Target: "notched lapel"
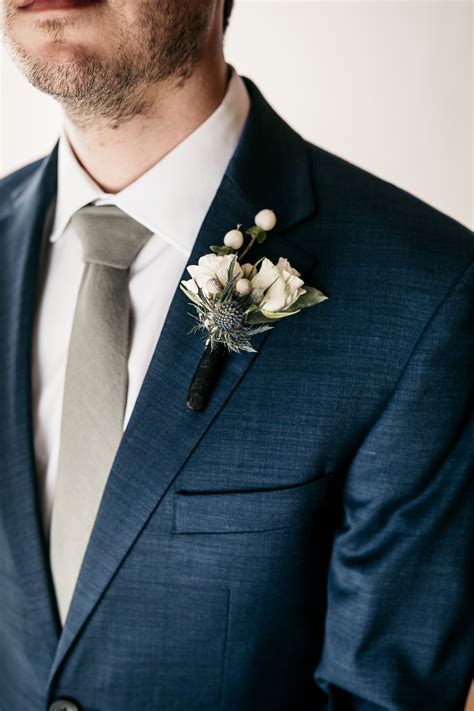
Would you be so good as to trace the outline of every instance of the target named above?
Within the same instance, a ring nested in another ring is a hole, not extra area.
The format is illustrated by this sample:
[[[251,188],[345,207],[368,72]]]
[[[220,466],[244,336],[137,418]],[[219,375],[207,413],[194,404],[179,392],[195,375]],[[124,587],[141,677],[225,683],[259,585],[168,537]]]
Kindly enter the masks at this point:
[[[178,288],[171,304],[161,335],[107,482],[50,675],[50,685],[65,655],[142,529],[179,472],[258,354],[254,353],[230,354],[207,406],[203,413],[186,410],[188,388],[205,346],[201,334],[188,334],[195,320],[191,319],[192,307]],[[279,227],[249,259],[258,258],[260,252],[275,261],[283,255],[304,275],[314,264],[316,256],[292,239],[288,228],[315,213],[306,146],[301,138],[292,132],[272,110],[252,83],[246,80],[252,107],[238,147],[199,233],[188,262],[193,265],[204,254],[209,252],[209,245],[222,242],[223,235],[238,223],[251,227],[257,210],[269,207],[274,209],[279,219]],[[252,343],[258,352],[274,331],[268,331],[253,338]],[[181,278],[190,278],[185,270]]]

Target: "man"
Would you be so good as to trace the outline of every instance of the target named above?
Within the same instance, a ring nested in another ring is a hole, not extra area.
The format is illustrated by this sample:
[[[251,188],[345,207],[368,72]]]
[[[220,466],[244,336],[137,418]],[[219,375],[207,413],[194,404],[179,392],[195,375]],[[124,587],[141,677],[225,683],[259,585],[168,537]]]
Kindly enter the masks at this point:
[[[224,61],[221,38],[233,3],[211,0],[3,0],[7,43],[30,82],[62,103],[65,128],[51,155],[3,179],[1,191],[0,433],[0,709],[10,711],[257,710],[458,711],[466,697],[473,666],[470,571],[473,538],[474,390],[474,244],[470,231],[415,198],[304,141],[277,116],[251,81],[242,79]],[[204,349],[201,334],[188,334],[193,322],[186,296],[177,288],[187,269],[238,224],[252,227],[256,213],[269,207],[277,214],[277,226],[248,258],[284,258],[329,299],[282,321],[253,341],[257,352],[230,353],[203,410],[186,408],[190,385]]]

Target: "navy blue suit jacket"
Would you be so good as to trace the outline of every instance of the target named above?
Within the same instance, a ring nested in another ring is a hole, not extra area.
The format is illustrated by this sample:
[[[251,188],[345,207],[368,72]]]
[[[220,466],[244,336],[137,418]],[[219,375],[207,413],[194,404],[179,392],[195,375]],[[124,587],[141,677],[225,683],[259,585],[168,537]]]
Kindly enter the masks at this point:
[[[253,339],[258,353],[231,354],[204,412],[185,410],[188,387],[202,352],[201,335],[187,335],[192,323],[186,298],[178,289],[108,479],[65,627],[60,627],[40,518],[32,436],[31,349],[43,223],[56,192],[57,151],[2,180],[0,212],[0,704],[1,711],[45,711],[55,698],[71,698],[84,711],[296,711],[381,711],[461,711],[473,670],[472,575],[474,434],[474,240],[470,231],[410,195],[303,140],[279,118],[249,80],[252,107],[243,135],[197,238],[188,263],[194,263],[235,224],[251,225],[256,211],[270,206],[279,216],[278,228],[253,255],[286,258],[330,298]]]

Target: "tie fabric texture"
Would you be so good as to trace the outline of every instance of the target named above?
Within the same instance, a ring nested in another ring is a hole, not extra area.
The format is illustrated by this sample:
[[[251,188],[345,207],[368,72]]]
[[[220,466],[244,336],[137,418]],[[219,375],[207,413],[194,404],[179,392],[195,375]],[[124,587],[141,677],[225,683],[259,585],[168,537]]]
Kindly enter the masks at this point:
[[[72,216],[72,223],[81,242],[85,265],[77,300],[68,352],[62,412],[57,484],[52,513],[50,537],[50,561],[60,617],[64,624],[105,485],[122,436],[128,384],[127,370],[128,366],[130,319],[129,268],[152,233],[115,206],[86,205]]]

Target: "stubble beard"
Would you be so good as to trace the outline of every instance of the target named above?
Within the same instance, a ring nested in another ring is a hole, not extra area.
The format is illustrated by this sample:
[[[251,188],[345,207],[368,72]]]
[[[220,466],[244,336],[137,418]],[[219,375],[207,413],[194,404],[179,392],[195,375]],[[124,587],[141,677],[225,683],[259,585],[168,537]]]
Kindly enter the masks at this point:
[[[30,83],[38,89],[59,101],[70,120],[78,126],[85,127],[91,124],[120,125],[140,114],[146,115],[152,104],[149,88],[153,85],[167,83],[179,87],[189,78],[200,58],[208,21],[208,14],[205,10],[206,3],[196,4],[181,0],[149,0],[141,5],[136,22],[121,30],[116,46],[122,49],[114,58],[83,52],[65,61],[31,55],[20,42],[8,33],[8,12],[5,23],[7,42],[15,60]],[[48,19],[41,22],[43,31],[48,31],[52,41],[60,42],[64,35],[66,21],[62,19]]]

